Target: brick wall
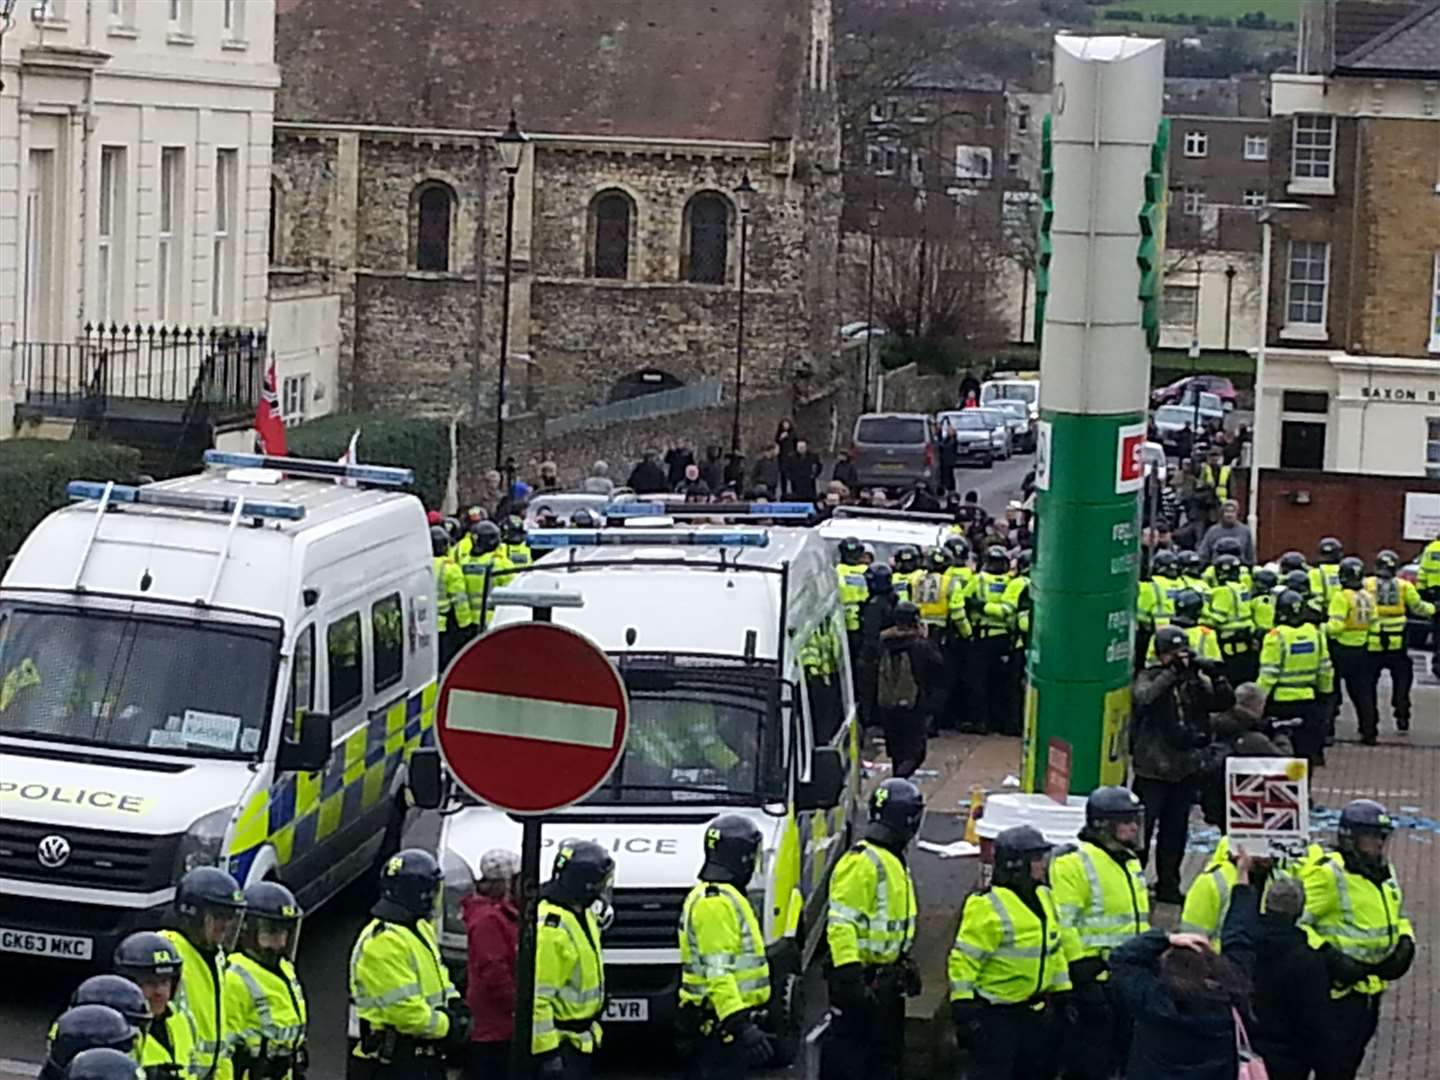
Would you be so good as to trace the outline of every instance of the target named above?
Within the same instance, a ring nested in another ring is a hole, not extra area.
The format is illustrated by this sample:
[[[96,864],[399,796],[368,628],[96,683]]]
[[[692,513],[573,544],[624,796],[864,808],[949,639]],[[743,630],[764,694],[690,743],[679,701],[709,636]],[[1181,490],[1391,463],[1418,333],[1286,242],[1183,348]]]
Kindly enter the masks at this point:
[[[1440,480],[1299,470],[1262,469],[1260,479],[1258,556],[1262,559],[1275,558],[1287,550],[1298,550],[1312,558],[1319,538],[1332,535],[1343,541],[1346,551],[1361,557],[1368,563],[1380,549],[1391,548],[1408,560],[1424,545],[1402,539],[1404,500],[1406,491],[1440,492]]]

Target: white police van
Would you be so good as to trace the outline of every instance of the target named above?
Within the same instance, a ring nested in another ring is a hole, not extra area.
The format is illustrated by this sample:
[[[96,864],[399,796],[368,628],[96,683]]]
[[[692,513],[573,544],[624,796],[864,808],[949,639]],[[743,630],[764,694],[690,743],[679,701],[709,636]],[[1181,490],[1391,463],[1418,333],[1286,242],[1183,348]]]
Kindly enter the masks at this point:
[[[823,939],[825,887],[832,864],[849,844],[860,785],[855,709],[842,608],[830,553],[816,531],[800,527],[642,527],[535,531],[530,542],[556,548],[510,586],[509,595],[579,594],[583,607],[554,607],[552,620],[587,635],[610,655],[628,688],[631,709],[626,751],[607,783],[585,802],[548,818],[543,828],[542,877],[547,876],[556,843],[570,837],[596,840],[615,857],[614,923],[604,935],[609,1021],[666,1024],[673,1015],[679,978],[678,925],[683,898],[697,879],[705,824],[722,812],[744,813],[760,827],[765,843],[750,895],[765,931],[774,987],[771,1022],[784,1061],[799,1050],[802,973]],[[493,847],[520,851],[521,827],[507,815],[451,794],[438,845],[446,877],[440,942],[448,963],[463,972],[465,938],[458,905],[471,886],[480,857]],[[770,521],[808,517],[812,507],[757,503],[751,517]],[[530,619],[528,607],[507,605],[507,590],[498,591],[495,627]],[[659,508],[642,512],[713,514],[713,508]],[[609,522],[629,516],[623,509],[608,508]]]
[[[411,482],[410,471],[211,452],[200,475],[135,487],[77,481],[68,488],[76,504],[51,514],[26,538],[0,588],[0,951],[108,963],[114,941],[132,929],[159,924],[182,872],[203,863],[227,866],[244,884],[272,877],[286,882],[310,909],[367,870],[404,829],[404,761],[429,735],[437,679],[431,555],[425,512],[416,497],[392,489]]]

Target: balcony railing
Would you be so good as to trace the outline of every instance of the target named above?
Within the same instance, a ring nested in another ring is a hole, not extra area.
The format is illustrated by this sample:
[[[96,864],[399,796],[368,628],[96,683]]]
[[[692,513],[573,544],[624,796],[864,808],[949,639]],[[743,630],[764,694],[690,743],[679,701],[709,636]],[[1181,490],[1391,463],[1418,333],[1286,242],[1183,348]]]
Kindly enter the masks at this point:
[[[24,406],[42,412],[71,413],[104,408],[109,402],[200,403],[217,412],[234,412],[254,408],[263,384],[268,345],[265,332],[233,328],[185,328],[122,326],[87,326],[74,342],[21,342],[16,346]]]

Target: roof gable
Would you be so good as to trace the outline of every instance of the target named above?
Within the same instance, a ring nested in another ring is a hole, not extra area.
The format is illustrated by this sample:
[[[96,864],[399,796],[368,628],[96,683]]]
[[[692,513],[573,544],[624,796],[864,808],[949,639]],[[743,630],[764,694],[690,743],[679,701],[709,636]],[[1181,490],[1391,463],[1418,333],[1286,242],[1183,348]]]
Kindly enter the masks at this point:
[[[1369,73],[1434,77],[1440,74],[1440,1],[1417,11],[1337,61],[1336,70],[1342,73]]]

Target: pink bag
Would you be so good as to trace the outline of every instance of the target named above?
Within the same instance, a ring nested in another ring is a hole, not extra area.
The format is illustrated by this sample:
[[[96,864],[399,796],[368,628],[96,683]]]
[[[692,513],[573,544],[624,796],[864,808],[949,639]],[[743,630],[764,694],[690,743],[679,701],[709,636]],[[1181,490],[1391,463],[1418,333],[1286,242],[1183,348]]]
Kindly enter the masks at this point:
[[[1238,1065],[1237,1080],[1269,1080],[1269,1074],[1263,1059],[1251,1047],[1243,1021],[1238,1011],[1232,1007],[1231,1011],[1235,1027]]]

